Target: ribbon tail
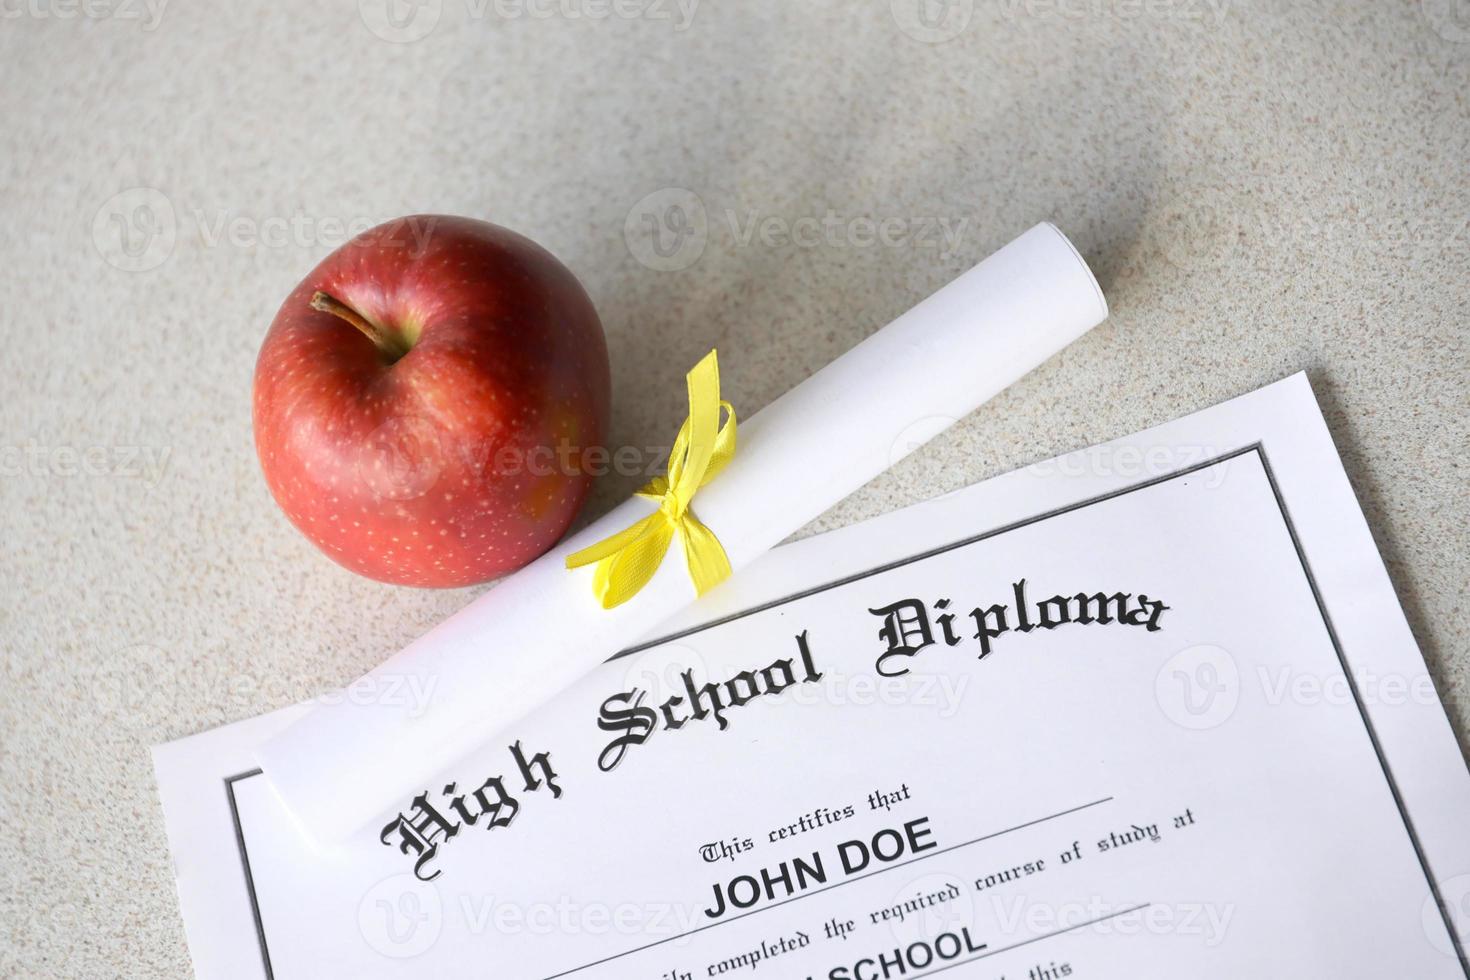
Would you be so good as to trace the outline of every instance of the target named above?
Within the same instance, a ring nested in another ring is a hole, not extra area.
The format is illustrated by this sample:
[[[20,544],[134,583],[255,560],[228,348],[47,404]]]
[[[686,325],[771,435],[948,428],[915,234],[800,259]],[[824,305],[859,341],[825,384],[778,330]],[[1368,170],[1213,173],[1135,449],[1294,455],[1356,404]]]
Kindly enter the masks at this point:
[[[673,526],[660,513],[650,516],[657,519],[657,523],[628,545],[600,560],[595,569],[593,579],[593,591],[604,609],[611,609],[628,600],[646,585],[658,569],[674,535]]]
[[[734,408],[728,401],[720,401],[719,406],[727,415],[725,422],[720,426],[716,434],[712,452],[701,485],[707,484],[724,469],[735,453],[737,440],[737,420]]]
[[[680,528],[687,566],[695,587],[697,595],[702,595],[731,575],[731,568],[727,554],[715,534],[692,514],[686,513]]]
[[[632,545],[658,524],[668,524],[661,512],[655,511],[635,524],[588,547],[566,556],[565,561],[567,569],[573,569],[600,561]]]
[[[668,481],[682,511],[688,504],[696,489],[703,485],[719,432],[721,409],[716,351],[711,350],[686,376],[689,404],[689,414],[681,430],[670,458]]]

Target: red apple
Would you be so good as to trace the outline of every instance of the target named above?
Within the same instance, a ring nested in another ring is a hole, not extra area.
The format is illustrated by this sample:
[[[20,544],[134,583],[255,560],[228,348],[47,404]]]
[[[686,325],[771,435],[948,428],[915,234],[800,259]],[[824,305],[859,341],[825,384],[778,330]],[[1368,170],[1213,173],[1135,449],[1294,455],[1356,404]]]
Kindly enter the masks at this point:
[[[424,215],[399,219],[362,233],[327,257],[295,288],[275,317],[259,353],[254,380],[253,414],[256,449],[270,490],[293,524],[334,560],[353,571],[390,583],[442,587],[476,583],[516,569],[546,551],[565,533],[587,494],[592,476],[583,454],[602,451],[609,416],[610,372],[601,323],[585,291],[569,270],[536,243],[501,227],[462,217]]]

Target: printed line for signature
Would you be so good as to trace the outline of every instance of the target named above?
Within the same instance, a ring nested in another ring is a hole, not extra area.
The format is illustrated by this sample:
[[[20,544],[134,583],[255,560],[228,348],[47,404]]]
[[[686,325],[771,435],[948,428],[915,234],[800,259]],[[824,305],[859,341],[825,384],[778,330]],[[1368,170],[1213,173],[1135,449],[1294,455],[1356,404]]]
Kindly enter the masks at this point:
[[[901,863],[893,864],[727,918],[720,921],[679,933],[548,976],[543,980],[556,980],[611,961],[708,930],[791,903],[836,889],[852,883],[993,839],[1112,801],[1113,797],[1109,796],[1083,804],[915,857]],[[960,962],[967,962],[1102,921],[1144,907],[1138,906],[1013,945],[1004,949],[990,951]]]

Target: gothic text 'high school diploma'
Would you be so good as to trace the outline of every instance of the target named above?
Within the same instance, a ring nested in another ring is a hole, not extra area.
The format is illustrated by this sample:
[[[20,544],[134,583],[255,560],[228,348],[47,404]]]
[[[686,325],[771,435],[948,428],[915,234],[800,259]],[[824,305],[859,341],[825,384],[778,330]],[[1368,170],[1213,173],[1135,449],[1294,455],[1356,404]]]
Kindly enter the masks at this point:
[[[1046,223],[1035,227],[740,425],[738,451],[718,477],[699,491],[694,507],[737,571],[1106,318],[1104,298],[1086,264],[1059,230]],[[454,763],[696,598],[683,561],[665,561],[639,594],[613,609],[604,609],[592,589],[593,568],[566,569],[566,557],[646,518],[655,505],[637,496],[516,574],[366,676],[358,686],[413,685],[433,693],[415,714],[395,702],[338,697],[320,705],[260,749],[259,761],[268,779],[309,836],[324,844],[337,842],[391,810],[424,770]]]
[[[419,977],[890,980],[936,975],[994,980],[1234,980],[1258,977],[1465,979],[1470,917],[1470,776],[1304,377],[1299,375],[1175,423],[1053,460],[868,522],[773,550],[721,587],[719,607],[695,605],[462,758],[424,763],[374,824],[325,850],[306,838],[254,763],[256,751],[312,709],[302,706],[160,747],[155,759],[186,928],[199,980]],[[432,703],[433,687],[383,684],[344,692],[346,703],[391,700],[410,718]]]

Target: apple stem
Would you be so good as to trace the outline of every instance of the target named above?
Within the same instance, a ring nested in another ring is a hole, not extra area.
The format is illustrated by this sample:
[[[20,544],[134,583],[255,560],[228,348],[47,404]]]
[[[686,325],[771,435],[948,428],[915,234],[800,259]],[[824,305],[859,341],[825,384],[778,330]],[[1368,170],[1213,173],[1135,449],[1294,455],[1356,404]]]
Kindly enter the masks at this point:
[[[372,341],[378,349],[390,359],[390,363],[399,359],[408,352],[409,346],[404,339],[372,323],[352,308],[323,291],[316,291],[311,298],[310,304],[313,309],[331,314],[351,324]]]

